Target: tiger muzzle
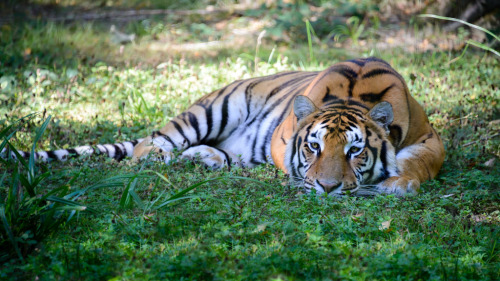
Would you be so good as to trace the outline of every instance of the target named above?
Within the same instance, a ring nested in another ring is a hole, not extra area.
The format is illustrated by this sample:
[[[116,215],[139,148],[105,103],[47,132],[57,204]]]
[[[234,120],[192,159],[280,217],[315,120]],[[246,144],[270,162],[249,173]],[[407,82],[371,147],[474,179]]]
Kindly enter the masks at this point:
[[[329,193],[334,190],[338,188],[342,185],[342,182],[334,181],[328,181],[320,180],[316,180],[316,183],[323,188],[323,190],[327,193]]]

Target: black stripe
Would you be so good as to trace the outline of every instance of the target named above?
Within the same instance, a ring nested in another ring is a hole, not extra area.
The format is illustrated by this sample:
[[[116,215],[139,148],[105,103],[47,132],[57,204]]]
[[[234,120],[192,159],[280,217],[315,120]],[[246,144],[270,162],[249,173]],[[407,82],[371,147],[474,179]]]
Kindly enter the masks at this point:
[[[322,99],[323,104],[324,104],[330,101],[334,100],[338,100],[339,98],[337,96],[333,95],[330,94],[330,90],[328,86],[327,89],[327,90],[324,97]]]
[[[357,124],[357,119],[351,115],[347,112],[346,112],[342,115],[344,116],[350,121],[354,123],[355,124]]]
[[[177,145],[172,141],[170,137],[164,134],[159,131],[154,131],[155,137],[155,139],[157,135],[158,136],[162,137],[162,138],[170,143],[171,143],[171,144],[173,148],[177,148]]]
[[[115,150],[115,154],[113,158],[117,160],[118,161],[122,160],[125,157],[123,152],[120,147],[116,144],[112,144],[112,146],[113,146]]]
[[[355,106],[360,107],[366,110],[370,108],[365,105],[359,102],[351,100],[346,101],[341,99],[337,100],[335,100],[323,105],[324,110],[330,110],[334,109],[339,110],[345,109],[357,111],[363,114],[365,113],[361,110],[351,107],[349,106]]]
[[[218,139],[219,137],[223,132],[228,122],[228,101],[230,97],[230,94],[229,94],[224,97],[224,98],[222,106],[222,116],[221,123],[219,129],[219,131],[216,138]]]
[[[300,168],[304,166],[302,162],[300,157],[301,155],[301,153],[297,153],[297,158],[298,164],[297,168]],[[297,139],[297,147],[299,150],[302,145],[303,141],[301,136],[300,135]]]
[[[354,84],[356,83],[357,74],[355,71],[348,67],[343,67],[337,70],[335,68],[334,72],[336,72],[343,75],[343,76],[349,80],[348,93],[349,97],[352,97],[353,95],[352,91],[353,91]]]
[[[166,135],[163,135],[162,137],[171,144],[173,148],[178,148],[176,144],[172,141],[170,137]]]
[[[236,81],[226,86],[219,90],[219,91],[214,99],[213,99],[212,103],[213,105],[213,101],[214,101],[222,95],[223,95],[227,88],[238,81]],[[240,81],[239,85],[240,84],[244,82],[246,81]],[[208,98],[211,96],[206,97]]]
[[[137,145],[138,141],[139,140],[134,140],[130,141],[130,144],[131,142],[134,147]]]
[[[175,120],[171,120],[173,121],[170,121],[181,135],[187,142],[188,146],[187,144],[188,147],[192,145],[191,144],[190,140],[186,137],[182,128]]]
[[[266,156],[271,154],[270,147],[270,141],[271,143],[273,133],[280,122],[278,119],[275,119],[271,124],[267,130],[265,137],[264,143],[262,143],[261,149],[261,153],[263,157],[264,160],[267,160]],[[269,154],[268,152],[267,150],[269,150]]]
[[[305,74],[287,81],[286,82],[279,85],[278,87],[274,88],[266,98],[266,102],[271,98],[277,93],[285,88],[286,88],[296,83],[297,82],[301,82],[306,79],[317,75],[316,73],[303,73]]]
[[[354,88],[354,84],[356,84],[356,79],[358,76],[359,75],[350,68],[344,68],[346,69],[342,69],[339,73],[343,75],[348,79],[349,79],[349,86],[348,93],[351,98],[352,96],[352,89]]]
[[[371,151],[374,158],[373,164],[369,169],[362,172],[361,174],[365,174],[368,173],[368,179],[371,183],[371,179],[373,175],[373,171],[376,163],[377,151],[377,149],[373,147],[371,147],[369,142],[369,138],[372,134],[370,130],[367,130],[366,132],[365,143],[365,147]]]
[[[386,69],[379,68],[372,70],[364,74],[363,73],[362,79],[371,78],[375,77],[380,75],[387,74],[394,76],[404,85],[406,84],[402,76],[398,73],[391,69]]]
[[[200,142],[203,143],[205,143],[207,139],[210,135],[213,126],[212,109],[211,105],[206,108],[205,107],[205,111],[207,126],[207,132],[206,134]]]
[[[250,162],[254,164],[261,164],[261,162],[256,160],[256,151],[257,139],[259,135],[258,134],[254,134],[254,137],[251,149],[251,158]]]
[[[199,124],[197,118],[192,112],[189,112],[187,113],[189,122],[191,127],[193,127],[196,133],[196,141],[199,141],[200,139],[200,133]]]
[[[354,85],[355,81],[355,78],[357,78],[357,73],[351,68],[347,66],[338,64],[340,65],[336,65],[332,66],[326,70],[321,73],[319,73],[323,75],[318,79],[317,79],[312,87],[314,88],[319,83],[328,75],[332,73],[332,72],[341,74],[342,75],[349,80],[350,97],[351,95],[352,97],[352,89]]]
[[[378,181],[382,181],[386,179],[387,178],[389,173],[387,170],[387,150],[386,143],[387,142],[383,141],[380,153],[380,158],[382,163],[382,167],[383,169],[382,174],[378,179]]]
[[[50,159],[55,159],[59,160],[56,155],[54,151],[46,151],[47,154]],[[38,156],[38,153],[35,153],[35,155],[38,159],[39,154]]]
[[[425,142],[433,137],[433,132],[432,132],[428,134],[427,133],[426,139],[424,139],[421,143],[425,144]]]
[[[369,108],[368,106],[364,104],[354,100],[350,99],[349,99],[347,104],[350,105],[354,105],[360,107],[361,107],[368,110]]]
[[[334,111],[330,111],[324,112],[326,113],[322,115],[322,118],[325,118],[333,122],[334,121],[339,121],[335,119],[337,119],[341,116],[348,112],[348,113],[352,115],[354,115],[361,119],[363,119],[363,114],[359,112],[361,111],[355,110],[351,109],[353,108],[347,107],[339,107],[339,108],[347,111],[347,112],[343,111],[345,112],[339,111],[341,112]]]
[[[391,84],[391,85],[387,87],[379,93],[367,93],[361,94],[359,95],[362,100],[368,102],[374,103],[380,101],[383,97],[391,88],[395,86],[395,84]]]
[[[297,171],[295,166],[293,162],[295,155],[297,151],[297,139],[298,135],[296,133],[294,137],[293,136],[292,149],[292,153],[290,158],[290,163],[289,163],[292,169],[292,171],[290,171],[293,177],[298,177]]]

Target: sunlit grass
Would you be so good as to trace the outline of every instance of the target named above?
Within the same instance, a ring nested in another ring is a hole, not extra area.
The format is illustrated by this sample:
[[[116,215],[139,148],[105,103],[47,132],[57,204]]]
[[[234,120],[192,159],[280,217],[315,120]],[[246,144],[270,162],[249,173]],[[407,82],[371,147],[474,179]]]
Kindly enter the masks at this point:
[[[499,137],[493,137],[499,130],[500,67],[498,61],[483,53],[467,52],[461,60],[448,64],[457,54],[448,52],[407,53],[403,48],[380,52],[381,57],[392,63],[406,80],[413,95],[424,107],[431,121],[444,140],[447,150],[447,158],[439,177],[422,185],[423,192],[417,196],[403,199],[387,196],[365,199],[348,197],[335,199],[303,194],[297,189],[289,186],[286,175],[269,165],[254,168],[213,171],[188,161],[180,160],[169,166],[154,162],[135,163],[99,158],[72,159],[64,163],[39,163],[36,169],[47,174],[43,190],[51,190],[74,179],[69,188],[79,202],[99,211],[97,215],[81,213],[42,243],[36,244],[24,263],[14,260],[7,261],[0,270],[0,278],[23,279],[181,279],[292,280],[313,279],[390,280],[399,279],[497,280],[500,261],[498,238],[500,234],[498,174]],[[134,45],[125,45],[123,53],[107,39],[108,31],[97,26],[68,28],[61,25],[37,26],[2,29],[1,51],[0,83],[6,82],[0,91],[0,128],[4,128],[19,118],[34,112],[41,113],[30,122],[23,123],[12,142],[19,149],[30,150],[36,136],[35,132],[49,114],[53,118],[38,146],[42,149],[68,148],[77,145],[129,140],[145,136],[158,129],[200,97],[235,80],[290,70],[320,70],[340,60],[369,55],[371,51],[334,50],[326,46],[313,46],[315,64],[310,62],[310,49],[306,44],[293,48],[264,44],[259,50],[259,66],[255,67],[255,45],[217,51],[218,56],[188,53],[163,56],[162,52],[145,57],[142,65]],[[0,167],[0,199],[4,200],[12,170],[3,163]],[[165,200],[193,186],[194,190],[183,199],[155,209]],[[490,159],[497,159],[493,166],[483,164]],[[195,186],[212,177],[218,180]],[[12,32],[17,40],[5,40]],[[247,177],[258,181],[242,180],[235,177]]]

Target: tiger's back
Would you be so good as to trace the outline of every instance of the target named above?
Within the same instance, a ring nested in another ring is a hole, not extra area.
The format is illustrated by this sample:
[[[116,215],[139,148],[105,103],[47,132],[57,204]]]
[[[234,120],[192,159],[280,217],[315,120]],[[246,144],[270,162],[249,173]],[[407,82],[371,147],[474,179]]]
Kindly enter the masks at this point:
[[[304,93],[307,87],[316,77],[319,72],[286,72],[273,75],[245,80],[236,81],[221,89],[204,96],[160,130],[154,133],[139,146],[135,150],[134,154],[139,158],[149,153],[152,147],[147,144],[157,138],[161,138],[168,135],[168,139],[157,146],[164,151],[169,151],[173,148],[181,150],[198,145],[205,145],[222,150],[230,156],[227,162],[238,163],[247,167],[252,167],[261,163],[272,162],[270,145],[272,134],[277,126],[289,115],[294,98]]]

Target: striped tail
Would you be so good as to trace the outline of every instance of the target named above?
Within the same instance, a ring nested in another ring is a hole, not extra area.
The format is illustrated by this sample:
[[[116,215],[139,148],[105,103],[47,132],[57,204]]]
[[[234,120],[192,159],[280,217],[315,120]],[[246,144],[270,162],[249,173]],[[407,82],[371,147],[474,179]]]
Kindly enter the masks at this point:
[[[119,161],[127,157],[132,157],[133,155],[134,147],[144,139],[138,139],[136,140],[128,141],[120,143],[110,144],[105,144],[103,145],[99,144],[95,146],[81,146],[69,149],[64,149],[52,151],[43,151],[35,152],[35,160],[44,161],[44,162],[53,160],[58,161],[64,161],[68,159],[73,157],[77,157],[81,155],[104,154]],[[18,151],[20,155],[24,158],[30,158],[30,152]],[[6,150],[5,147],[1,153],[3,158]],[[16,158],[15,154],[11,152],[12,157]]]

